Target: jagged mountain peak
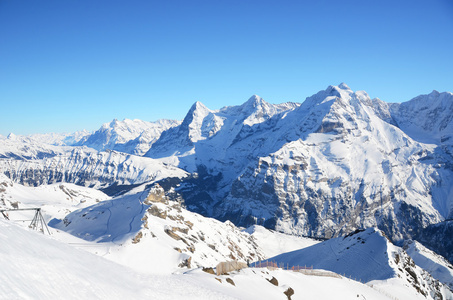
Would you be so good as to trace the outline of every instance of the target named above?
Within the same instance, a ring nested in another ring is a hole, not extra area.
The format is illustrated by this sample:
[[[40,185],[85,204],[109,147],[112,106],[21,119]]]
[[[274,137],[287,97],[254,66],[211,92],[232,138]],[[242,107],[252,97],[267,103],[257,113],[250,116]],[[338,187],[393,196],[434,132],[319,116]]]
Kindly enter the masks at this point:
[[[136,129],[133,127],[138,127],[144,124],[150,123],[152,122],[148,122],[137,119],[132,119],[124,118],[123,120],[119,120],[115,118],[110,122],[104,123],[101,127],[100,129],[110,129],[119,131],[122,130],[131,131]]]
[[[202,102],[198,101],[196,101],[191,107],[185,117],[183,121],[183,124],[189,124],[193,121],[194,117],[202,115],[207,115],[207,114],[212,111],[206,107]]]
[[[189,127],[194,127],[196,123],[198,123],[211,112],[204,104],[199,101],[196,101],[191,107],[184,118],[181,124],[180,129],[184,129],[185,131],[189,130]]]
[[[117,118],[115,118],[109,123],[110,127],[114,127],[114,126],[118,125],[119,122]]]
[[[309,110],[313,107],[320,105],[330,105],[334,102],[339,100],[342,101],[350,100],[351,96],[354,92],[345,84],[342,83],[338,86],[329,85],[325,90],[322,90],[311,96],[307,97],[298,110],[304,111]]]
[[[193,142],[202,139],[201,126],[202,128],[203,120],[208,116],[214,112],[209,109],[201,102],[197,101],[192,106],[186,115],[178,131],[184,135],[188,135],[189,139]]]
[[[203,109],[201,110],[209,110],[202,102],[198,101],[196,101],[191,107],[189,111],[189,112],[191,111]]]
[[[326,92],[332,95],[334,95],[338,97],[346,97],[352,94],[354,92],[344,83],[339,84],[341,85],[335,86],[330,85],[326,90]]]
[[[260,96],[256,95],[252,95],[249,99],[242,104],[234,106],[226,106],[220,109],[218,112],[227,115],[231,116],[235,116],[240,119],[243,118],[243,119],[254,113],[256,111],[262,109],[263,106],[267,106],[271,105],[262,99]]]
[[[343,82],[338,85],[338,86],[340,89],[347,90],[351,90],[350,87],[345,83]]]
[[[246,107],[256,107],[267,103],[261,97],[257,95],[253,95],[241,106]]]

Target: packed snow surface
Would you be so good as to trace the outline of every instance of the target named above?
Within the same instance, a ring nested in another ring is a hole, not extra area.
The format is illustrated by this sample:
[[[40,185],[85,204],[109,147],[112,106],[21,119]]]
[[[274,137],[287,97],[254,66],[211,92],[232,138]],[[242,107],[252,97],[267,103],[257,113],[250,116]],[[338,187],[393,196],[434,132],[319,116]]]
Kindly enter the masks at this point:
[[[184,273],[168,275],[154,275],[139,273],[98,256],[75,248],[37,232],[21,228],[4,220],[0,220],[0,260],[3,266],[0,270],[0,298],[9,299],[172,299],[287,299],[283,292],[291,286],[295,292],[291,299],[317,298],[322,299],[350,299],[359,296],[368,299],[391,299],[378,290],[351,280],[345,279],[309,276],[289,271],[258,269],[248,269],[228,275],[219,276],[208,274],[197,269]],[[280,286],[275,286],[266,280],[276,277]],[[227,282],[228,277],[234,282],[235,286]],[[324,288],[328,285],[329,289]]]
[[[246,233],[247,232],[253,236],[255,240],[258,245],[263,251],[267,258],[269,258],[283,253],[308,247],[313,245],[319,243],[319,241],[309,238],[295,236],[277,232],[263,227],[258,225],[254,225],[246,229]]]

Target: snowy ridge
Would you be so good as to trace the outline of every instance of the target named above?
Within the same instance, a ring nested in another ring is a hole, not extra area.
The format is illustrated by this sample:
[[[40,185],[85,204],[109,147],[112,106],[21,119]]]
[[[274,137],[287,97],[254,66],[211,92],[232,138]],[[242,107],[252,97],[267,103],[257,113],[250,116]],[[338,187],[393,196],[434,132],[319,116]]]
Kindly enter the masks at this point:
[[[31,137],[19,136],[13,135],[15,134],[11,134],[6,137],[0,136],[0,159],[9,158],[21,160],[28,159],[34,159],[38,160],[47,157],[52,157],[57,155],[66,151],[70,151],[73,149],[70,147],[58,146],[50,144],[46,142],[37,141],[37,140]]]
[[[75,144],[90,134],[91,133],[85,130],[81,130],[83,131],[79,131],[72,133],[56,133],[34,134],[26,136],[18,135],[11,133],[6,137],[10,140],[17,140],[26,141],[30,143],[41,144],[45,144],[57,146],[70,146]],[[0,140],[4,141],[6,139],[0,135]]]
[[[303,249],[279,255],[269,260],[279,263],[292,266],[312,266],[316,269],[325,269],[365,282],[383,289],[400,299],[449,299],[453,298],[453,293],[445,286],[433,278],[425,271],[415,264],[409,255],[401,248],[395,246],[378,230],[371,228],[364,231],[358,231],[344,237],[335,238]]]
[[[411,256],[411,257],[417,265],[430,273],[434,278],[447,285],[453,290],[453,266],[446,259],[432,251],[416,241],[409,240],[405,242],[403,249]]]

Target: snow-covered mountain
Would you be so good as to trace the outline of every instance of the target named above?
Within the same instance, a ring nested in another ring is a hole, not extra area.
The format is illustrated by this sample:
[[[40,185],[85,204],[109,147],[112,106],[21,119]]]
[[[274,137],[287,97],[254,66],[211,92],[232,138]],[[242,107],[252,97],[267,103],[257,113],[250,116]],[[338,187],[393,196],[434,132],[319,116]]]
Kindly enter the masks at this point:
[[[364,92],[354,92],[344,84],[329,87],[304,101],[301,105],[293,104],[272,105],[257,97],[253,97],[241,106],[224,108],[217,111],[210,110],[200,103],[196,103],[190,110],[182,124],[167,131],[155,142],[146,156],[161,159],[189,171],[201,173],[198,180],[192,180],[178,188],[190,209],[223,220],[228,219],[239,225],[261,224],[284,232],[317,237],[330,237],[348,233],[356,229],[379,226],[394,242],[413,237],[429,224],[440,222],[453,213],[453,202],[451,157],[443,147],[414,139],[404,131],[402,112],[422,106],[419,101],[429,101],[430,96],[420,97],[403,105],[389,105],[378,99],[372,99]],[[453,95],[449,93],[439,94],[443,104],[453,102]]]
[[[32,185],[66,182],[101,188],[148,183],[159,181],[169,197],[182,198],[188,209],[223,221],[230,220],[237,225],[246,227],[257,224],[283,232],[306,236],[325,238],[341,236],[357,229],[378,226],[394,243],[420,236],[425,228],[453,217],[453,145],[450,138],[452,134],[453,94],[434,92],[400,104],[389,104],[377,99],[372,99],[363,91],[354,92],[345,84],[326,88],[301,103],[270,104],[255,95],[242,105],[211,110],[198,101],[193,105],[182,122],[166,121],[151,123],[134,120],[115,121],[103,125],[98,131],[79,140],[78,146],[62,146],[19,137],[0,138],[0,170],[16,182]]]
[[[11,157],[0,159],[0,170],[10,178],[16,182],[31,186],[35,186],[43,184],[51,184],[59,182],[65,182],[74,183],[80,185],[101,188],[113,185],[127,185],[136,184],[158,180],[169,177],[184,177],[188,174],[179,168],[170,166],[156,160],[114,151],[99,152],[87,147],[63,147],[46,146],[52,148],[39,149],[34,151],[34,159],[29,159],[22,157]]]
[[[34,134],[27,136],[16,135],[11,133],[6,137],[10,140],[19,140],[24,141],[30,143],[41,144],[45,144],[57,146],[70,146],[75,144],[86,137],[91,133],[85,130],[81,130],[83,131],[79,131],[72,133],[52,133],[38,134]],[[0,135],[0,140],[6,139]]]
[[[219,110],[214,111],[209,109],[201,103],[197,102],[192,106],[181,124],[163,133],[159,139],[145,156],[152,157],[178,157],[179,166],[184,167],[191,171],[196,171],[196,165],[202,164],[210,167],[209,161],[215,156],[215,163],[222,163],[228,165],[229,161],[222,160],[230,151],[229,146],[242,139],[249,134],[254,134],[251,131],[247,134],[247,130],[253,126],[261,124],[269,120],[276,115],[281,115],[288,111],[292,110],[299,106],[297,103],[286,103],[278,105],[273,105],[266,102],[261,98],[255,95],[242,105],[230,107],[225,107]],[[230,154],[231,156],[241,156],[238,154]],[[210,151],[218,151],[217,154]],[[205,160],[203,158],[207,156]]]
[[[415,140],[429,143],[440,144],[446,143],[451,144],[453,143],[452,137],[453,133],[453,108],[452,93],[446,92],[441,93],[434,91],[427,95],[421,95],[407,102],[399,104],[394,104],[390,105],[390,112],[398,127]]]
[[[148,151],[151,146],[160,136],[162,132],[181,123],[178,121],[162,119],[155,122],[148,122],[135,119],[133,120],[125,119],[122,121],[115,119],[112,122],[103,124],[100,129],[90,135],[86,136],[74,145],[85,146],[101,151],[104,150],[114,150],[131,154],[142,155]]]

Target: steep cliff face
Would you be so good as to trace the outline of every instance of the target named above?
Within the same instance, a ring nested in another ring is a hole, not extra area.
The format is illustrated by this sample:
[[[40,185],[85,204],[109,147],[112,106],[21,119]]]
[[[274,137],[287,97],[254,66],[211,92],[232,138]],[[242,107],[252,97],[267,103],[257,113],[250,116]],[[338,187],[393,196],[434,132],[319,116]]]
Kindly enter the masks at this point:
[[[412,236],[428,225],[447,217],[451,211],[451,194],[442,196],[452,182],[445,155],[436,146],[419,143],[413,140],[398,128],[382,120],[366,103],[367,95],[363,93],[353,93],[348,88],[338,91],[336,87],[326,91],[327,95],[317,95],[306,100],[311,103],[306,108],[302,105],[300,110],[309,108],[303,112],[293,111],[304,127],[282,126],[285,130],[273,135],[272,139],[284,136],[297,136],[301,138],[285,143],[278,151],[252,161],[232,183],[230,191],[217,207],[214,216],[221,218],[233,218],[236,222],[246,225],[256,222],[287,232],[320,237],[337,236],[358,228],[378,226],[396,241]]]

